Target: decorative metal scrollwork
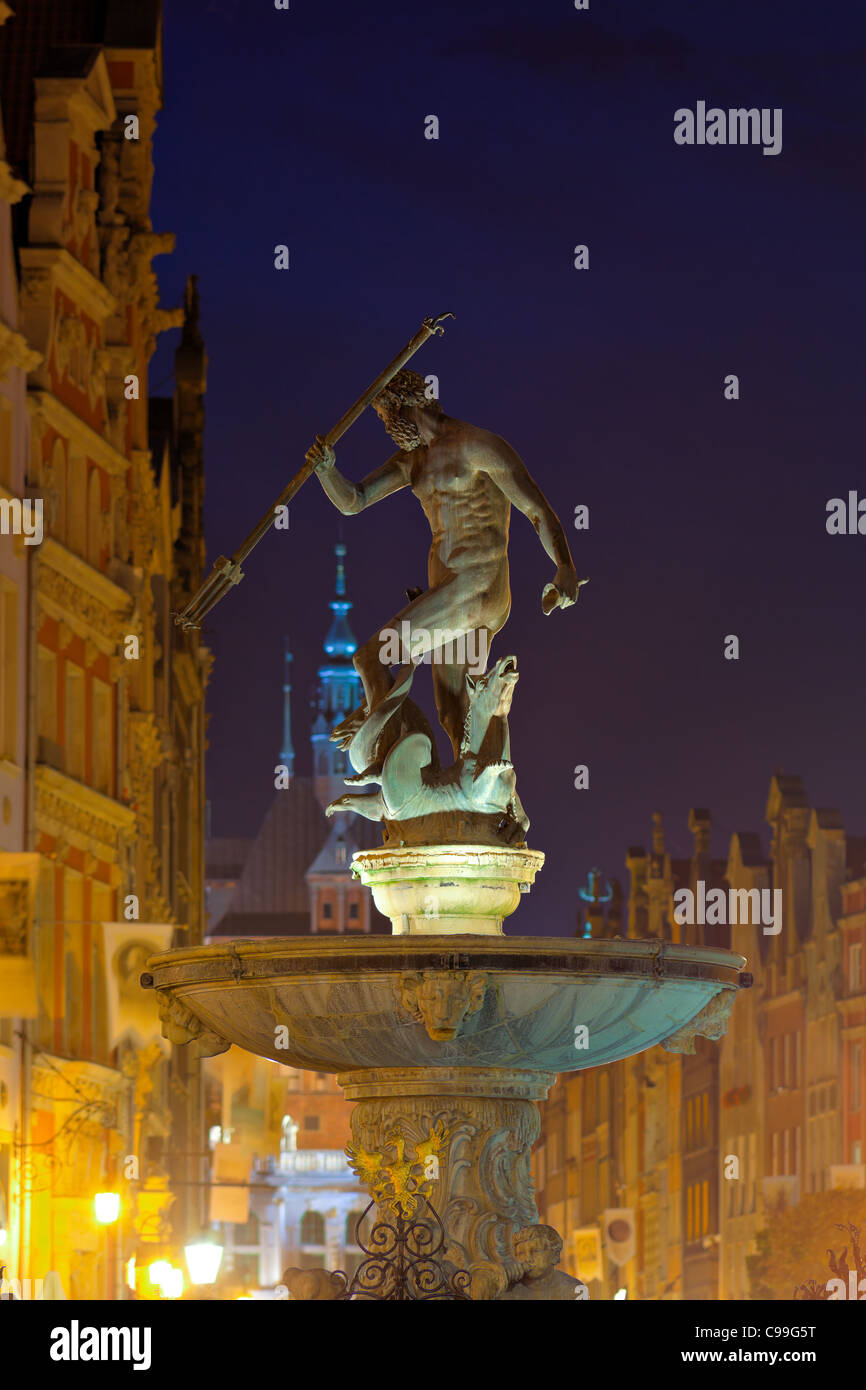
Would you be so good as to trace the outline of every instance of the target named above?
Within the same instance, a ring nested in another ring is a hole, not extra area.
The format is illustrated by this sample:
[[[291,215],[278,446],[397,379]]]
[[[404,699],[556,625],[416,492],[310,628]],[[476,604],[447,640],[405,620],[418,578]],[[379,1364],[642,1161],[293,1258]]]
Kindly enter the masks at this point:
[[[376,1204],[371,1201],[357,1222],[356,1241],[365,1255],[351,1280],[343,1271],[336,1271],[334,1277],[343,1281],[344,1289],[336,1295],[338,1302],[359,1299],[406,1301],[442,1300],[447,1301],[470,1300],[470,1273],[464,1270],[449,1270],[440,1258],[445,1246],[445,1230],[438,1215],[426,1196],[422,1198],[426,1209],[423,1217],[408,1220],[399,1201],[393,1203],[393,1223],[380,1220],[373,1225],[365,1241],[361,1234],[362,1223]]]

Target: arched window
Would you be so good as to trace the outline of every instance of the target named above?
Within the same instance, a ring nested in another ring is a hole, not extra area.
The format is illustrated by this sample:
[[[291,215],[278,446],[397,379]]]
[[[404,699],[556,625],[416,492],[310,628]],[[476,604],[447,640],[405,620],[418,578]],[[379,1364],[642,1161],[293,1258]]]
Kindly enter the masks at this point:
[[[67,459],[64,444],[58,437],[53,444],[50,461],[44,475],[45,503],[50,515],[52,536],[59,541],[65,543],[66,536]]]
[[[347,1214],[344,1243],[348,1246],[353,1246],[358,1244],[358,1227],[364,1214],[363,1210],[352,1210]]]
[[[88,486],[87,521],[87,559],[91,566],[98,569],[100,565],[102,542],[102,513],[100,476],[98,468],[92,468]]]
[[[70,451],[68,471],[67,506],[67,544],[70,550],[83,557],[86,550],[87,528],[87,460],[83,455],[74,451]]]
[[[325,1244],[325,1220],[323,1214],[313,1211],[307,1211],[302,1215],[300,1230],[301,1245],[310,1245],[321,1246]]]

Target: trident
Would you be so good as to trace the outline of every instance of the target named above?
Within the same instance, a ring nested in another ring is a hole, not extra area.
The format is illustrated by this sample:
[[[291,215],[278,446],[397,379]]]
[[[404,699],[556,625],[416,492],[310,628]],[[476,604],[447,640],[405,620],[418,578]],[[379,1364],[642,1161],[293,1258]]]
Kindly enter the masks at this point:
[[[203,619],[229,590],[244,578],[241,565],[271,526],[276,510],[289,502],[314,470],[314,465],[306,461],[230,559],[220,555],[214,563],[212,571],[183,610],[174,615],[175,624],[185,629],[199,628]],[[421,328],[325,436],[325,443],[332,448],[371,402],[431,335],[444,335],[443,320],[456,315],[450,312],[434,317],[425,318]]]

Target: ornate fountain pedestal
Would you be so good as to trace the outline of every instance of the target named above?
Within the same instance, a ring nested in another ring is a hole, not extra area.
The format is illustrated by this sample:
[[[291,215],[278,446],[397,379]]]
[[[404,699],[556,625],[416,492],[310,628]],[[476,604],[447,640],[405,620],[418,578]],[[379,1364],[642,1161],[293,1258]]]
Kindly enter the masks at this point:
[[[353,1102],[351,1161],[386,1223],[392,1225],[398,1202],[407,1219],[424,1212],[427,1199],[440,1215],[445,1232],[444,1259],[450,1268],[469,1272],[473,1298],[575,1297],[576,1280],[556,1269],[557,1233],[538,1225],[528,1158],[540,1127],[536,1101],[543,1099],[557,1074],[613,1062],[660,1043],[672,1051],[693,1051],[695,1036],[721,1037],[741,981],[742,957],[729,951],[635,940],[536,939],[487,934],[409,934],[386,937],[312,937],[238,941],[165,953],[151,959],[142,983],[157,990],[165,1035],[210,1056],[233,1044],[291,1066],[334,1073]],[[529,1268],[542,1269],[532,1288]]]
[[[376,1200],[381,1219],[392,1223],[397,1202],[409,1217],[423,1216],[422,1199],[427,1198],[441,1218],[445,1233],[443,1257],[450,1269],[468,1271],[473,1298],[495,1298],[522,1276],[512,1240],[517,1230],[538,1224],[530,1173],[530,1151],[539,1134],[540,1122],[536,1101],[544,1098],[555,1079],[554,1074],[514,1069],[425,1067],[348,1072],[337,1077],[348,1098],[357,1102],[353,1111],[350,1156],[358,1174]]]
[[[545,859],[543,853],[515,846],[450,845],[400,847],[358,852],[353,855],[352,873],[371,889],[376,906],[382,914],[390,918],[394,935],[503,935],[502,920],[517,908],[521,892],[528,892]]]

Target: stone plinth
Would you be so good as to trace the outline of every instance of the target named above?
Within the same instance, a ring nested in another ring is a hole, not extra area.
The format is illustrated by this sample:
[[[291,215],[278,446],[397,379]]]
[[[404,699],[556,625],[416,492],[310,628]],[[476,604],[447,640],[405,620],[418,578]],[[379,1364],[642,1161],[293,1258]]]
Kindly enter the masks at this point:
[[[545,859],[543,853],[523,848],[482,845],[436,845],[362,851],[353,854],[352,873],[371,889],[377,909],[391,920],[393,935],[503,935],[502,921],[517,908],[521,892],[528,892]]]

